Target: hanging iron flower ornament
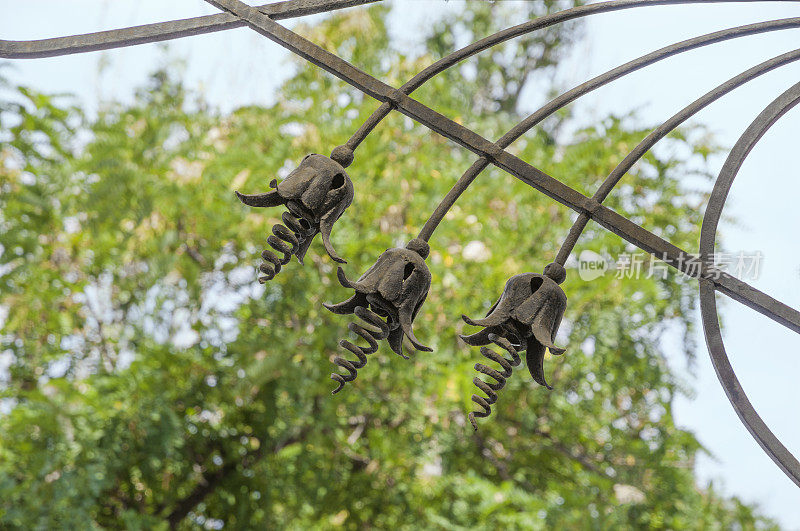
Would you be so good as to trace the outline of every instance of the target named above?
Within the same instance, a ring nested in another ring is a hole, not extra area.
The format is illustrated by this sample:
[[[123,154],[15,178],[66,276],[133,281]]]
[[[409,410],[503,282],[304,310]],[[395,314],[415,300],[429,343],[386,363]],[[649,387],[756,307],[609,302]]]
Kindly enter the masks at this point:
[[[545,379],[543,363],[546,348],[553,354],[562,354],[566,350],[553,345],[555,337],[566,307],[567,298],[559,284],[566,279],[565,267],[553,262],[544,268],[544,274],[526,273],[511,277],[507,282],[503,293],[484,318],[476,321],[462,315],[463,320],[471,325],[485,327],[480,331],[471,335],[459,336],[468,344],[481,347],[481,355],[501,365],[503,372],[498,371],[480,363],[474,366],[477,371],[494,379],[496,383],[486,382],[475,376],[473,383],[486,394],[487,399],[474,393],[470,399],[484,409],[471,412],[468,418],[477,431],[476,417],[487,417],[491,412],[491,405],[497,401],[497,392],[505,386],[506,379],[511,376],[512,368],[521,362],[517,352],[526,350],[526,362],[533,379],[539,384],[552,389]],[[508,360],[485,346],[493,342],[507,351],[513,358]]]
[[[354,195],[353,185],[344,168],[352,162],[352,151],[341,146],[333,151],[331,158],[316,154],[307,155],[296,169],[279,183],[274,178],[270,184],[272,191],[260,194],[247,195],[235,192],[241,202],[252,207],[269,207],[285,205],[287,209],[282,215],[283,224],[275,224],[266,242],[274,251],[266,249],[260,253],[265,262],[261,264],[259,282],[264,283],[270,280],[295,256],[301,264],[315,235],[321,233],[324,247],[331,258],[338,263],[347,263],[335,251],[330,241],[332,226],[352,202]],[[275,252],[284,255],[279,257]]]
[[[326,308],[335,314],[354,314],[378,330],[367,328],[355,323],[349,323],[349,329],[367,342],[369,347],[360,347],[342,339],[339,344],[359,358],[353,361],[340,357],[334,358],[334,364],[347,370],[348,374],[333,373],[330,378],[339,383],[333,393],[340,391],[346,383],[355,379],[358,370],[366,365],[368,355],[377,351],[379,340],[387,339],[390,349],[407,360],[402,344],[405,336],[416,350],[432,352],[432,349],[424,345],[415,337],[412,327],[413,321],[427,296],[431,283],[431,275],[425,262],[429,252],[429,245],[423,240],[416,238],[410,241],[405,248],[391,248],[382,253],[376,262],[355,283],[348,280],[340,266],[337,275],[342,286],[356,290],[355,294],[345,301],[337,304],[324,304]]]

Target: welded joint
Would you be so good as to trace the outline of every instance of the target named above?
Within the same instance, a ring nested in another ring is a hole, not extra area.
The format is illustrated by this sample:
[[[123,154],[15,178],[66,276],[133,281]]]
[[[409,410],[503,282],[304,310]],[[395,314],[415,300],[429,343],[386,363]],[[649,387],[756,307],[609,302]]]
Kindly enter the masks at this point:
[[[583,210],[584,214],[590,218],[593,218],[602,206],[596,199],[587,197],[583,203]]]
[[[504,153],[504,149],[495,143],[487,142],[482,148],[482,152],[484,157],[491,161],[496,161]]]
[[[408,97],[405,93],[398,89],[394,89],[387,94],[386,99],[386,103],[390,104],[394,109],[401,107],[404,99]]]

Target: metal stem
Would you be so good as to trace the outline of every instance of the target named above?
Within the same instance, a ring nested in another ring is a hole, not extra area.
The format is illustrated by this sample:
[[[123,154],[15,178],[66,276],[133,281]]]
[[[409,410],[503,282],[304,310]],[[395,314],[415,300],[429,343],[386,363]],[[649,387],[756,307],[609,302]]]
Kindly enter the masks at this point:
[[[398,89],[408,95],[435,76],[469,57],[486,50],[496,45],[528,33],[567,21],[597,14],[633,8],[684,4],[774,1],[793,1],[791,0],[615,0],[572,8],[548,15],[502,30],[451,53],[427,67]],[[383,103],[361,126],[345,144],[354,151],[369,134],[390,112],[392,108],[391,104]]]
[[[672,56],[708,45],[741,37],[773,31],[800,28],[800,18],[791,18],[746,25],[719,31],[670,45],[640,57],[604,73],[560,95],[530,115],[518,124],[497,141],[498,146],[505,148],[533,127],[552,114],[584,95],[630,73]],[[428,241],[448,211],[479,174],[489,165],[489,160],[482,157],[475,162],[462,176],[442,200],[425,224],[418,237]],[[556,263],[564,264],[587,222],[589,218],[582,214],[577,220],[556,259]],[[600,203],[606,197],[599,199],[595,197]]]
[[[659,141],[690,117],[731,91],[763,74],[800,59],[800,48],[773,58],[745,71],[713,89],[674,115],[653,131],[632,150],[609,175],[594,194],[593,199],[600,203],[604,201],[613,189],[636,162],[640,159]],[[577,219],[568,236],[557,256],[565,261],[576,243],[589,219],[582,215]]]

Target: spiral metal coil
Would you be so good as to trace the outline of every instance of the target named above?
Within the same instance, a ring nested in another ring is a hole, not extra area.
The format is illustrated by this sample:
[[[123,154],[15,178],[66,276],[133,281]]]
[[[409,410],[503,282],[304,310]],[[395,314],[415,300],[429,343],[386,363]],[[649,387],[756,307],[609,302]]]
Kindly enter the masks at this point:
[[[272,234],[267,239],[268,246],[284,256],[280,257],[268,248],[262,251],[261,256],[264,261],[258,269],[264,274],[257,279],[263,284],[274,278],[280,271],[283,265],[288,264],[291,259],[292,255],[296,254],[309,237],[313,237],[316,232],[312,220],[305,216],[288,211],[284,211],[282,215],[283,224],[275,224],[272,228]]]
[[[332,395],[338,393],[346,383],[354,380],[357,375],[357,370],[363,368],[367,362],[367,355],[372,354],[378,350],[378,342],[388,337],[390,331],[389,326],[378,314],[367,308],[359,306],[354,309],[354,314],[369,325],[376,326],[378,330],[363,327],[359,324],[351,322],[348,326],[349,330],[358,335],[368,343],[368,348],[361,347],[343,339],[339,342],[340,346],[355,355],[359,359],[351,361],[340,356],[334,358],[333,363],[338,366],[348,371],[348,374],[331,373],[331,378],[338,383],[338,387],[332,391]]]
[[[502,372],[480,363],[474,365],[475,370],[494,379],[496,383],[486,382],[477,377],[473,377],[473,383],[486,394],[486,398],[476,394],[471,395],[471,400],[483,409],[471,412],[468,417],[474,429],[477,430],[476,417],[483,418],[488,417],[491,413],[491,405],[496,403],[498,397],[497,392],[505,386],[507,378],[511,376],[513,368],[520,365],[521,361],[517,348],[507,339],[490,333],[488,339],[508,352],[512,359],[508,359],[487,347],[480,347],[480,353],[486,358],[495,362],[501,366]]]

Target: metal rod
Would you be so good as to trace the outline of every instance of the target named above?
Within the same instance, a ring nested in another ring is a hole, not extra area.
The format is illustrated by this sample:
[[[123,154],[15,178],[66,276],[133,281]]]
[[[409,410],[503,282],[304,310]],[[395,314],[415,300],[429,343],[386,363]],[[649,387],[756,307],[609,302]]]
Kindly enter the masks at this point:
[[[672,56],[704,46],[736,38],[773,31],[800,28],[800,17],[746,25],[719,31],[670,45],[640,57],[604,73],[562,94],[549,102],[523,120],[497,141],[498,146],[505,148],[533,127],[552,114],[582,96],[630,73]],[[479,174],[489,165],[490,161],[482,156],[466,171],[437,207],[422,229],[418,237],[427,241],[431,236],[448,211]],[[565,243],[577,241],[589,218],[581,215],[575,223]],[[563,245],[555,261],[563,266],[572,248],[565,249]]]
[[[714,3],[776,1],[782,2],[795,0],[615,0],[572,8],[538,18],[498,32],[462,48],[442,58],[421,71],[399,89],[406,94],[410,94],[430,79],[465,59],[501,43],[528,33],[567,21],[597,14],[633,8],[689,4],[709,4]],[[384,103],[372,114],[352,136],[345,145],[354,151],[366,137],[389,113],[392,107]]]
[[[800,82],[785,92],[770,104],[748,128],[731,151],[714,185],[704,216],[701,232],[700,255],[706,263],[710,263],[713,254],[717,229],[728,194],[735,178],[746,157],[772,125],[800,102]],[[770,308],[769,301],[765,300],[761,306],[773,310],[769,313],[760,312],[800,334],[800,313],[790,308],[791,312],[787,313],[781,308]],[[738,285],[733,282],[715,286],[717,290],[749,306],[748,301],[751,297],[746,296],[746,284],[731,277]],[[772,313],[778,314],[775,318]]]
[[[731,404],[742,422],[762,449],[795,484],[800,486],[800,463],[778,439],[759,416],[746,394],[734,372],[727,355],[718,322],[717,307],[713,283],[701,279],[700,286],[700,304],[707,347],[717,376]]]
[[[64,37],[27,41],[0,40],[0,58],[19,59],[42,58],[95,51],[161,41],[226,30],[245,26],[244,22],[237,17],[227,13],[223,13],[173,21],[156,23],[120,29]],[[261,12],[276,20],[303,16],[375,2],[380,0],[289,0],[255,7]]]
[[[604,181],[592,197],[601,204],[608,195],[635,163],[639,160],[659,141],[690,117],[731,91],[759,76],[785,65],[800,59],[800,48],[773,58],[745,71],[713,89],[674,115],[653,131],[632,150],[615,168]],[[558,254],[559,258],[566,260],[588,222],[588,217],[581,215],[576,221]]]

